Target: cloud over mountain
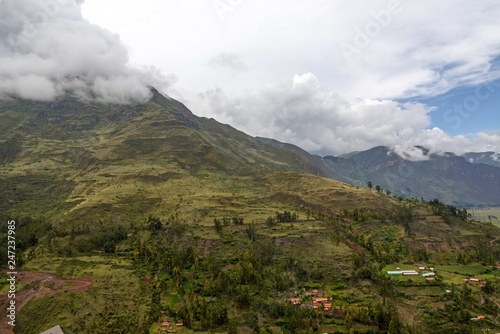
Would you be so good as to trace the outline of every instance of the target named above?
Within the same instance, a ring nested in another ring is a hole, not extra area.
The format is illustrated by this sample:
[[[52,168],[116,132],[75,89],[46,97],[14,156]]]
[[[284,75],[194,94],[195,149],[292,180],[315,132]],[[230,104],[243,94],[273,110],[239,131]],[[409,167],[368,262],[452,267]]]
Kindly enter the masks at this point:
[[[150,94],[147,84],[162,83],[168,85],[170,78],[164,77],[156,70],[132,68],[129,64],[128,51],[121,41],[119,36],[96,25],[90,23],[82,17],[80,5],[83,0],[2,0],[0,4],[0,98],[15,97],[37,100],[50,100],[68,92],[84,99],[93,99],[104,102],[116,102],[123,103],[134,100],[141,101],[148,99]]]
[[[421,145],[429,149],[431,153],[454,152],[461,154],[470,151],[499,151],[499,134],[483,132],[475,134],[451,136],[437,127],[431,128],[430,112],[434,109],[422,103],[404,103],[392,100],[374,99],[349,99],[322,87],[318,78],[312,72],[301,75],[295,75],[291,82],[265,86],[258,89],[243,92],[234,97],[230,97],[220,88],[213,89],[198,95],[184,96],[186,103],[196,112],[228,123],[253,135],[274,138],[278,140],[295,144],[309,151],[321,154],[339,154],[359,150],[365,150],[378,145],[391,146],[397,154],[410,156],[414,160],[421,160],[426,158],[415,154],[414,146]]]

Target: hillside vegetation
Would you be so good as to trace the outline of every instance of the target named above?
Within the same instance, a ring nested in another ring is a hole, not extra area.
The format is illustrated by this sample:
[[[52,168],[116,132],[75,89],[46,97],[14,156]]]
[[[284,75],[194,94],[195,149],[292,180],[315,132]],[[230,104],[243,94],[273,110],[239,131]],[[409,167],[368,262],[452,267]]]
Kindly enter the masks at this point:
[[[87,279],[93,284],[79,292],[45,282],[20,280],[19,293],[38,292],[19,312],[15,333],[38,333],[59,323],[66,333],[163,333],[162,322],[173,323],[172,330],[181,333],[207,332],[228,333],[478,333],[500,330],[500,229],[489,222],[475,222],[467,211],[435,200],[405,199],[327,178],[323,168],[301,152],[249,136],[215,120],[196,117],[180,103],[157,94],[145,105],[114,106],[79,102],[69,98],[57,102],[39,103],[16,100],[0,102],[0,183],[0,207],[3,221],[15,219],[19,271],[49,273],[61,279]],[[388,275],[387,271],[418,270],[416,276]],[[2,256],[6,258],[6,228],[0,234]],[[1,280],[0,295],[9,291],[5,279]],[[4,295],[0,300],[2,311],[6,309]],[[425,277],[421,274],[433,272],[434,276]]]

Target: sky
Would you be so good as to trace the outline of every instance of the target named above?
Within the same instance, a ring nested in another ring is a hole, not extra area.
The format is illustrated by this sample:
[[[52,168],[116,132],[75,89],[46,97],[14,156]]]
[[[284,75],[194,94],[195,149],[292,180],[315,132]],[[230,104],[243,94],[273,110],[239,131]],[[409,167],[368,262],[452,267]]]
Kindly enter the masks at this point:
[[[452,152],[460,154],[470,151],[500,151],[500,122],[498,116],[500,98],[500,2],[493,0],[443,0],[439,1],[381,0],[350,1],[346,0],[182,0],[0,0],[0,97],[19,96],[32,99],[51,100],[70,90],[83,99],[123,103],[146,100],[150,95],[146,85],[153,85],[166,94],[183,102],[197,115],[214,118],[255,136],[268,137],[295,144],[313,153],[336,155],[383,145],[394,147],[396,152],[415,152],[411,148],[416,145],[425,146],[433,152]]]

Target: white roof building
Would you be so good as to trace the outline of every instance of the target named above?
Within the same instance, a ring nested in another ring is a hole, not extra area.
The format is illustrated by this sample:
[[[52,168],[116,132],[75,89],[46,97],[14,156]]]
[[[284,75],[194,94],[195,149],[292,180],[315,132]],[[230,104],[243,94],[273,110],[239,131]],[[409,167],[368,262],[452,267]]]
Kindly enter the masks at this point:
[[[64,334],[60,326],[58,325],[45,331],[39,334]]]

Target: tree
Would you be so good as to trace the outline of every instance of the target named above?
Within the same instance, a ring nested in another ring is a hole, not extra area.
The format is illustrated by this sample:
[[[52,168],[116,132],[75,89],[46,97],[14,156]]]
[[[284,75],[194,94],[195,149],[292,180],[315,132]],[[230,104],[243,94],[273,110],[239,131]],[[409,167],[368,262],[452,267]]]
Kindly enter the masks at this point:
[[[344,321],[345,323],[346,328],[352,328],[353,324],[353,320],[351,315],[349,311],[346,314]]]
[[[271,217],[269,217],[266,219],[266,223],[269,228],[270,228],[274,227],[277,223],[275,218]]]
[[[389,328],[387,333],[390,334],[398,334],[399,332],[398,325],[396,319],[392,319],[389,324]]]
[[[380,185],[376,185],[375,188],[378,193],[381,193],[382,189]]]
[[[148,223],[147,221],[148,228],[149,230],[156,231],[161,229],[162,227],[162,223],[160,219],[156,217],[154,217],[150,215],[148,218]]]
[[[222,231],[223,226],[222,225],[221,221],[217,219],[214,219],[214,223],[216,231],[219,233],[223,232]]]
[[[234,225],[243,225],[244,223],[244,218],[242,217],[232,217],[232,221]]]
[[[495,292],[496,288],[494,283],[490,280],[486,280],[483,289],[483,291],[488,294],[493,294]]]
[[[367,183],[367,187],[371,190],[373,187],[373,185],[371,181],[368,181]]]
[[[254,242],[256,240],[257,236],[257,231],[255,226],[253,223],[249,225],[246,230],[247,235],[252,242]]]
[[[115,243],[113,241],[109,241],[105,243],[104,248],[105,253],[115,253],[116,247]]]
[[[172,271],[172,275],[175,282],[176,286],[178,290],[181,290],[182,283],[183,279],[183,275],[181,269],[178,267],[174,267]]]

